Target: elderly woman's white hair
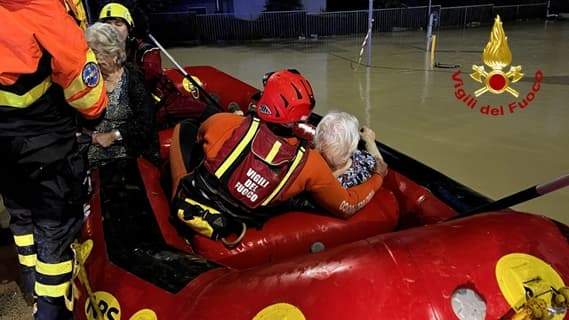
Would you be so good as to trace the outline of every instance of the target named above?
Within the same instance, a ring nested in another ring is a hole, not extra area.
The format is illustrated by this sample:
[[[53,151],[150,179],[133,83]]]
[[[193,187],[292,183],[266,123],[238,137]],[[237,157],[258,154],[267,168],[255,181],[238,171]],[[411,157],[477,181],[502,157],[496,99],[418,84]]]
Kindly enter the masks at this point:
[[[126,60],[125,42],[120,40],[118,32],[110,25],[105,23],[97,22],[86,29],[86,39],[89,46],[96,54],[105,54],[115,58],[115,62],[121,66]]]
[[[331,112],[322,118],[316,129],[314,140],[314,145],[326,158],[331,166],[336,168],[345,164],[351,157],[357,148],[359,140],[359,122],[357,118],[352,115],[345,112]]]

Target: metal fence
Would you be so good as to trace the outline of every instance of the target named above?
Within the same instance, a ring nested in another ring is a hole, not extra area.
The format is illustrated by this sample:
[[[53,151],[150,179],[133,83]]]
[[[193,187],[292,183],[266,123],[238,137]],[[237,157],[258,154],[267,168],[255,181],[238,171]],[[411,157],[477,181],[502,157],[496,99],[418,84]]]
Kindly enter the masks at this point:
[[[499,13],[503,21],[508,21],[529,19],[533,19],[542,18],[546,16],[547,10],[547,3],[537,3],[535,4],[522,4],[514,6],[494,6],[493,11],[495,15]]]
[[[160,34],[161,38],[172,41],[199,40],[205,41],[234,40],[238,41],[264,39],[284,39],[308,37],[359,35],[367,33],[368,13],[366,9],[356,11],[328,12],[313,14],[303,11],[263,12],[258,17],[249,19],[242,19],[230,14],[215,14],[197,15],[188,12],[168,13],[156,13],[151,16],[151,28],[153,32]],[[500,14],[503,21],[523,19],[541,18],[545,17],[546,3],[535,3],[506,6],[496,6],[492,4],[455,7],[445,7],[435,6],[431,7],[432,12],[436,12],[440,16],[436,20],[442,28],[463,28],[492,23],[495,14]],[[373,32],[388,32],[420,29],[427,26],[428,6],[385,9],[377,9],[373,11]]]
[[[318,14],[307,15],[306,35],[330,36],[337,35],[350,35],[363,34],[367,33],[368,25],[368,10],[360,10],[358,11],[330,12]],[[373,31],[384,32],[399,31],[412,29],[416,29],[426,26],[428,7],[424,6],[420,7],[398,8],[373,10]]]
[[[479,25],[493,20],[493,4],[485,4],[487,5],[470,6],[448,7],[441,8],[440,15],[440,27],[446,27],[462,28],[466,27]]]
[[[267,38],[294,38],[305,34],[307,19],[307,14],[303,11],[286,11],[282,12],[264,12],[255,19],[251,20],[240,19],[230,14],[217,14],[199,15],[195,16],[196,25],[201,40],[245,40]]]
[[[502,21],[513,21],[523,19],[528,19],[545,18],[547,7],[547,3],[534,3],[532,4],[524,4],[501,6],[495,6],[492,4],[470,6],[450,7],[442,7],[440,13],[440,27],[445,27],[464,28],[487,24],[491,23],[496,15],[499,14]]]

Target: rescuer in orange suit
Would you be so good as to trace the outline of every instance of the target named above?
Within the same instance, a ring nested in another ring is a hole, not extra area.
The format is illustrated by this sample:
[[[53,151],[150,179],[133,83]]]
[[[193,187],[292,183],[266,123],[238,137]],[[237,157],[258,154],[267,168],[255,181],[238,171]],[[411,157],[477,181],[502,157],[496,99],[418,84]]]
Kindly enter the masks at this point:
[[[314,106],[313,92],[308,81],[295,70],[282,70],[265,76],[263,93],[257,104],[256,115],[243,116],[227,113],[220,113],[212,116],[198,128],[196,147],[188,147],[195,142],[186,123],[177,125],[174,132],[170,155],[172,177],[176,193],[174,199],[174,212],[180,220],[197,232],[214,239],[222,238],[234,229],[232,225],[235,221],[252,223],[275,214],[275,207],[303,192],[307,192],[316,203],[336,217],[348,218],[368,203],[382,184],[385,168],[379,166],[369,180],[355,187],[344,189],[333,174],[329,166],[320,153],[310,148],[301,140],[293,136],[293,128],[298,124],[308,120]],[[191,157],[198,157],[203,151],[203,160],[194,170]]]
[[[23,275],[22,289],[27,296],[36,296],[37,308],[35,319],[71,319],[72,315],[64,301],[72,301],[71,283],[74,256],[69,246],[80,229],[84,216],[83,207],[87,194],[86,157],[78,144],[76,118],[78,114],[86,118],[96,118],[103,112],[107,102],[106,90],[93,52],[88,49],[82,30],[67,12],[77,1],[45,0],[0,0],[0,97],[0,183],[0,193],[11,217],[10,223]]]

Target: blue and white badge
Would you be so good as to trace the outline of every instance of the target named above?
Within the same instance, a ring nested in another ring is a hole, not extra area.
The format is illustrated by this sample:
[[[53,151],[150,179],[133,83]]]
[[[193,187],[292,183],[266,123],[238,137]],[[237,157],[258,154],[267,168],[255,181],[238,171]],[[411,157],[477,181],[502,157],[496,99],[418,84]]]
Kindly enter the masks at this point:
[[[268,106],[264,104],[258,107],[258,112],[269,115],[273,114],[272,113]]]
[[[88,87],[92,88],[97,86],[100,80],[100,71],[98,65],[94,62],[88,62],[84,67],[82,71],[82,79],[85,85]]]

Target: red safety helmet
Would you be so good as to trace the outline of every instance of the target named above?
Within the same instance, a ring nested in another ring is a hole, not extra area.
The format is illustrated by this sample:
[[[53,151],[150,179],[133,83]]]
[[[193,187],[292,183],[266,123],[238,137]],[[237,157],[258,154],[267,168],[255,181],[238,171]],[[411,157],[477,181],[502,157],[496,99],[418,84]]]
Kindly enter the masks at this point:
[[[260,119],[268,122],[280,124],[291,124],[307,120],[313,109],[315,104],[314,95],[310,83],[297,71],[293,69],[267,73],[263,79],[264,91],[260,99],[257,104],[257,114]]]

